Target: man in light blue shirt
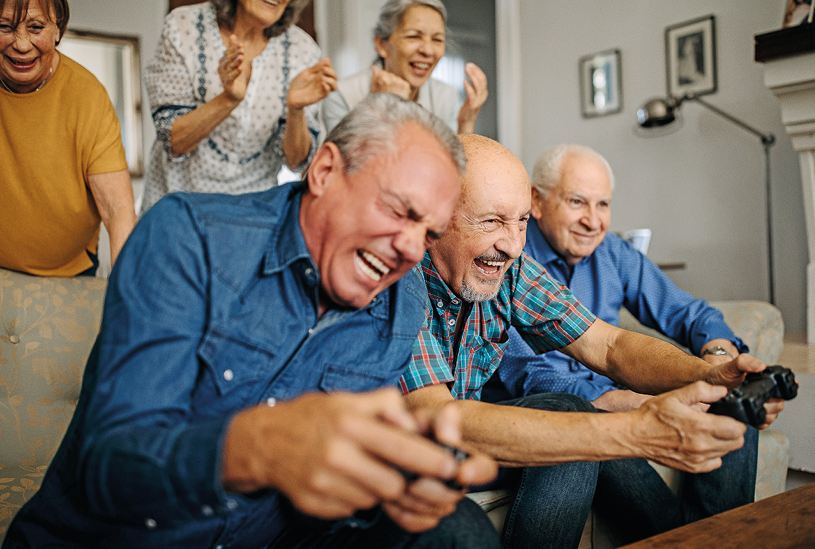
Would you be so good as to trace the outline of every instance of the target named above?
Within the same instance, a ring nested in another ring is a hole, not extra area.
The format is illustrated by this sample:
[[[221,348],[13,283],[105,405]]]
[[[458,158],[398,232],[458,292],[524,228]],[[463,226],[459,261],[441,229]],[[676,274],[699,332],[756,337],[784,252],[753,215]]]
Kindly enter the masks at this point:
[[[623,306],[642,323],[665,334],[712,364],[722,364],[749,350],[725,323],[719,311],[677,287],[658,267],[624,240],[608,232],[614,176],[606,160],[590,148],[574,145],[561,145],[542,153],[533,170],[532,214],[536,222],[529,224],[525,252],[539,262],[555,280],[567,286],[581,302],[599,318],[615,326],[619,325],[619,311]],[[575,360],[558,351],[536,356],[514,329],[498,372],[503,388],[493,381],[484,392],[491,399],[515,397],[543,392],[564,392],[578,395],[593,403],[597,408],[613,411],[625,411],[636,408],[649,397],[620,387],[607,377],[594,372]]]

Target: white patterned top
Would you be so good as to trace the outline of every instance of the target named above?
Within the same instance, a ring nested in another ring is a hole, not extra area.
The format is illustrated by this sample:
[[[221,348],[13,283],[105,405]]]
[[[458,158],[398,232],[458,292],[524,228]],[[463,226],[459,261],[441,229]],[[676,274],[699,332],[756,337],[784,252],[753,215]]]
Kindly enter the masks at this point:
[[[214,7],[209,3],[176,8],[165,19],[162,35],[155,57],[146,68],[145,79],[157,135],[146,177],[142,213],[167,193],[176,191],[213,192],[235,194],[264,190],[277,185],[277,175],[284,162],[282,140],[285,128],[286,98],[291,79],[320,60],[320,50],[308,34],[294,26],[278,37],[270,39],[264,50],[252,61],[252,74],[245,98],[231,114],[190,153],[173,159],[170,153],[170,131],[174,121],[220,94],[223,88],[218,72],[218,65],[226,50],[216,20]],[[319,103],[305,108],[306,119],[312,138],[311,152],[301,167],[308,163],[316,147],[319,130]]]

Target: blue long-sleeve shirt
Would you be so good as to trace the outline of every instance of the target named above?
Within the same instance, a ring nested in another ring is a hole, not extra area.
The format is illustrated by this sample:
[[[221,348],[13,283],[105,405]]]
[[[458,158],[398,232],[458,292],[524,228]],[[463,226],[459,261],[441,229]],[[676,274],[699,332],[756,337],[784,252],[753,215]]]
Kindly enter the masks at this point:
[[[426,291],[415,275],[407,276],[360,309],[330,310],[317,320],[319,274],[308,252],[298,220],[302,188],[287,184],[261,193],[236,196],[175,194],[160,201],[138,223],[119,256],[109,282],[100,335],[87,364],[78,405],[63,442],[38,491],[15,518],[2,547],[48,547],[265,548],[287,523],[280,493],[270,489],[247,496],[226,492],[220,484],[221,457],[226,429],[235,413],[253,405],[291,399],[307,391],[363,390],[396,385],[411,356],[412,346],[423,323]],[[279,453],[288,449],[269,439]]]
[[[535,223],[529,223],[525,252],[539,262],[555,280],[569,287],[577,299],[599,318],[612,325],[619,326],[619,310],[623,306],[644,325],[657,330],[685,346],[698,357],[704,344],[712,339],[723,338],[732,341],[741,352],[747,352],[746,346],[725,323],[722,314],[703,300],[695,298],[675,285],[657,266],[625,241],[613,234],[608,234],[592,255],[582,259],[571,272],[566,262],[555,253]],[[492,401],[542,392],[568,392],[592,401],[616,386],[612,380],[593,371],[558,350],[537,356],[516,331],[511,330],[508,346],[497,372],[504,392],[492,382],[484,398]]]

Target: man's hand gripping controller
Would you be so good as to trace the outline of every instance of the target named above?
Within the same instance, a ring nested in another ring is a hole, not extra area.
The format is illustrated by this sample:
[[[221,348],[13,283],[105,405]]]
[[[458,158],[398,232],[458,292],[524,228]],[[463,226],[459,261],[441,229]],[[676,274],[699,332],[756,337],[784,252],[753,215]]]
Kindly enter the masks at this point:
[[[709,409],[709,413],[728,416],[755,427],[762,425],[766,418],[765,402],[773,398],[781,398],[785,400],[791,400],[797,395],[798,385],[793,374],[790,369],[777,365],[768,367],[761,373],[748,373],[744,382],[740,387],[730,390],[724,398],[712,404]]]
[[[466,451],[444,444],[438,443],[442,448],[454,456],[457,463],[460,463],[469,457],[469,455]],[[401,469],[401,472],[406,481],[411,482],[415,480],[420,476],[417,473]],[[444,481],[444,484],[448,487],[454,490],[459,490],[463,489],[463,486],[457,482],[455,478]]]

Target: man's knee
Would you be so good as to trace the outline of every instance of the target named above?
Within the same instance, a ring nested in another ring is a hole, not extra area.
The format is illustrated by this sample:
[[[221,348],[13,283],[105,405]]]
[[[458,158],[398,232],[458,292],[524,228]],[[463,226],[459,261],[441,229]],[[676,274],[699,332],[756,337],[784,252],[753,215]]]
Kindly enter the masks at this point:
[[[540,393],[506,401],[503,401],[497,404],[552,411],[581,412],[596,412],[597,410],[592,404],[581,397],[572,394],[564,393]]]

